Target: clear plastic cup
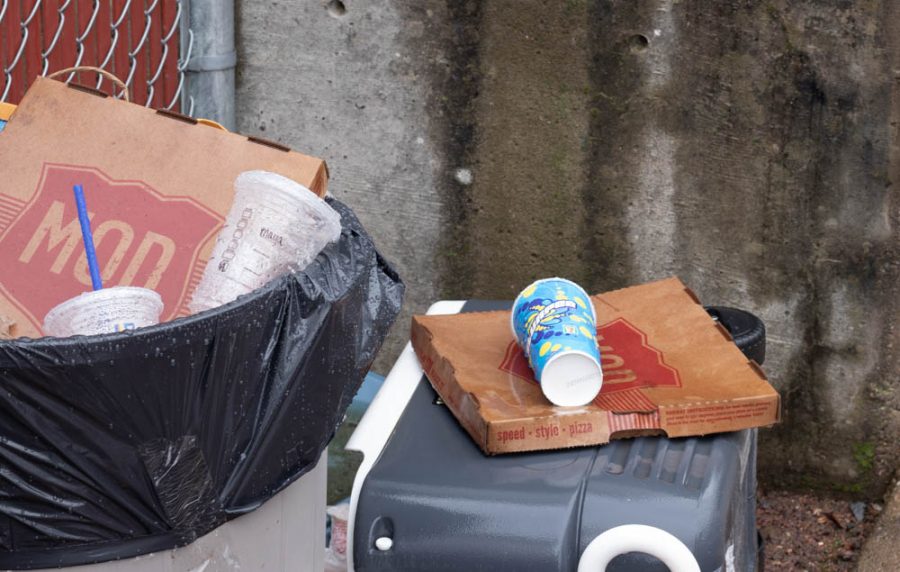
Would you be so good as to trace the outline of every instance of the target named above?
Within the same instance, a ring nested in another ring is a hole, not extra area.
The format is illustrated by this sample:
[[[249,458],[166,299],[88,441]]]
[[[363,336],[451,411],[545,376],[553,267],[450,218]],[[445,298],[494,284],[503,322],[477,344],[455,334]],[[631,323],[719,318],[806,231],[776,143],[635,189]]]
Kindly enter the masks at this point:
[[[233,206],[219,235],[203,276],[188,307],[194,313],[220,306],[261,287],[278,276],[306,267],[326,245],[337,240],[341,231],[340,215],[323,200],[302,185],[280,175],[263,171],[248,171],[239,175],[234,183],[235,195]]]
[[[84,293],[58,305],[49,311],[44,320],[43,330],[46,335],[57,337],[67,337],[75,335],[94,335],[126,331],[158,324],[163,310],[163,303],[160,295],[152,290],[137,287],[119,286]]]

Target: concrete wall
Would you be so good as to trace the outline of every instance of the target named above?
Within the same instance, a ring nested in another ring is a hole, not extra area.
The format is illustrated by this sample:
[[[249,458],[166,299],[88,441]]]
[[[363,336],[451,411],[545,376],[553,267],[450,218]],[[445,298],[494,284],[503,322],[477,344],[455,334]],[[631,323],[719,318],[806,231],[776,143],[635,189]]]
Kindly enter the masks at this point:
[[[333,193],[353,206],[409,284],[407,309],[376,368],[385,371],[405,340],[409,316],[438,298],[509,298],[534,277],[563,274],[597,291],[677,274],[708,303],[736,305],[756,312],[768,322],[770,344],[767,371],[784,398],[784,424],[763,434],[762,472],[769,480],[877,495],[899,460],[900,394],[897,389],[900,250],[897,195],[891,184],[900,176],[897,145],[900,8],[886,2],[706,2],[569,0],[411,1],[244,0],[238,3],[238,113],[240,131],[275,139],[329,160]]]

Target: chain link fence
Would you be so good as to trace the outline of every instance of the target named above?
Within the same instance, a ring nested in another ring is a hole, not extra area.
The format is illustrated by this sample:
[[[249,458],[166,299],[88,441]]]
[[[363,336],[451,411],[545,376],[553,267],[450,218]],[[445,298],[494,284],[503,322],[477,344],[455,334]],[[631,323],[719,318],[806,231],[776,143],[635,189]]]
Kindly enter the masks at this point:
[[[0,0],[0,102],[17,103],[36,76],[45,76],[58,70],[78,66],[95,66],[110,72],[126,82],[134,102],[148,106],[192,113],[194,103],[185,96],[185,71],[191,59],[194,37],[188,23],[188,0]],[[85,72],[77,80],[86,85],[96,77],[94,87],[121,98],[111,82],[96,74]],[[60,79],[71,82],[76,73]]]

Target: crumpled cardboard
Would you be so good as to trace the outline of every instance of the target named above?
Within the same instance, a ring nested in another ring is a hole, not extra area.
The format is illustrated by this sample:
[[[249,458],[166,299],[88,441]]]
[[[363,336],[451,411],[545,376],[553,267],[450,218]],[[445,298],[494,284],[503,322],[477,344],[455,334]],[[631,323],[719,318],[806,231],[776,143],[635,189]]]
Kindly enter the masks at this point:
[[[758,364],[747,359],[732,341],[727,331],[709,317],[695,296],[677,277],[593,296],[598,318],[598,335],[604,379],[600,395],[589,405],[571,408],[554,406],[545,398],[511,332],[509,312],[462,313],[455,315],[413,316],[411,342],[433,387],[477,444],[488,454],[530,451],[602,444],[614,439],[649,434],[664,434],[670,437],[694,436],[772,425],[780,420],[780,399]]]
[[[171,112],[157,111],[118,100],[85,88],[38,77],[0,134],[0,267],[0,315],[18,324],[17,336],[39,337],[44,316],[50,308],[91,288],[72,190],[74,183],[84,187],[105,286],[124,285],[144,286],[158,291],[164,300],[163,321],[187,314],[187,303],[204,270],[216,236],[233,201],[233,181],[240,172],[255,169],[272,171],[299,182],[324,197],[328,174],[324,161],[294,152],[276,143],[224,131]]]

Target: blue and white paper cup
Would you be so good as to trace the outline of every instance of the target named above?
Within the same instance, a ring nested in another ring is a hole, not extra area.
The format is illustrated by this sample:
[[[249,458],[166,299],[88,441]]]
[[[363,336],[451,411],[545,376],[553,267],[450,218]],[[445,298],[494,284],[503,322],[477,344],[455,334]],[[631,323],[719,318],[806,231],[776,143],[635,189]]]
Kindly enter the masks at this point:
[[[513,305],[511,320],[513,334],[526,355],[545,396],[553,403],[560,406],[578,406],[590,403],[599,394],[603,378],[596,336],[596,314],[589,297],[583,289],[572,281],[560,278],[550,278],[536,281],[524,289],[517,297]]]

